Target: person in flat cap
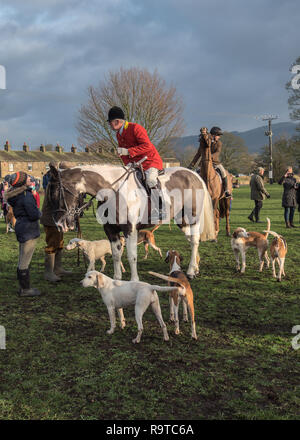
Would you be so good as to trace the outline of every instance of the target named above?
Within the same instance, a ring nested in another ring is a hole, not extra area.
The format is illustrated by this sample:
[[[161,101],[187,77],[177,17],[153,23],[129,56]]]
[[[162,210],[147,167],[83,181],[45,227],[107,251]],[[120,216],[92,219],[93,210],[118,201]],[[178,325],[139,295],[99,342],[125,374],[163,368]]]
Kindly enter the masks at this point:
[[[258,167],[255,172],[252,176],[250,181],[251,193],[251,200],[254,200],[255,206],[248,218],[250,221],[260,223],[259,216],[260,211],[263,205],[263,200],[266,198],[270,198],[270,194],[266,190],[264,185],[263,176],[265,171],[263,167]],[[255,221],[254,219],[255,216]]]
[[[128,122],[123,111],[120,107],[114,106],[108,112],[108,122],[113,131],[115,131],[119,147],[117,151],[121,159],[125,165],[139,162],[141,159],[146,158],[141,165],[145,173],[146,183],[150,190],[157,190],[152,192],[151,196],[154,201],[154,205],[151,211],[151,219],[154,224],[165,218],[166,213],[162,194],[158,187],[157,179],[159,170],[163,170],[163,162],[157,150],[150,140],[147,133],[146,129],[137,123]]]
[[[39,219],[41,215],[31,190],[32,182],[31,177],[22,171],[5,176],[5,180],[11,186],[4,194],[5,199],[13,209],[14,215],[16,219],[15,230],[17,239],[19,243],[19,258],[17,270],[17,276],[19,283],[19,295],[23,297],[40,295],[41,293],[38,289],[30,287],[30,276],[29,267],[35,248],[37,240],[40,235]]]

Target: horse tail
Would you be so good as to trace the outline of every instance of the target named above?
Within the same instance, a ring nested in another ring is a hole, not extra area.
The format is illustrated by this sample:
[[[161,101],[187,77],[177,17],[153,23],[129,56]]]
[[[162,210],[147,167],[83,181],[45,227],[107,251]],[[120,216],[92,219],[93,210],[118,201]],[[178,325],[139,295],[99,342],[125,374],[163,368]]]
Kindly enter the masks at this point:
[[[201,179],[203,183],[204,190],[203,207],[203,226],[202,231],[200,234],[200,241],[205,241],[214,240],[216,239],[216,235],[214,219],[214,215],[212,201],[211,197],[203,180]]]

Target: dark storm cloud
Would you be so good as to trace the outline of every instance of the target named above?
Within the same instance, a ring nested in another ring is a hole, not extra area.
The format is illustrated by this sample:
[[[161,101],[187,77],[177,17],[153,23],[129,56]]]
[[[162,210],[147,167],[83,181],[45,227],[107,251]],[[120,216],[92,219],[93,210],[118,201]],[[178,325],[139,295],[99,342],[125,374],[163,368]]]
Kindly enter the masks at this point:
[[[85,91],[90,84],[97,85],[108,71],[131,66],[145,67],[152,71],[156,69],[167,82],[175,85],[185,104],[186,134],[196,134],[200,126],[217,124],[228,130],[248,129],[260,124],[250,116],[270,112],[279,114],[282,120],[288,120],[287,95],[284,86],[290,77],[289,66],[299,55],[298,21],[300,8],[298,1],[257,0],[250,2],[235,0],[223,1],[162,0],[158,1],[118,0],[86,1],[65,0],[21,1],[3,1],[0,10],[0,27],[2,42],[0,50],[0,63],[7,69],[7,90],[1,91],[0,128],[2,143],[6,138],[19,145],[25,140],[34,145],[44,142],[59,142],[68,146],[77,139],[75,125],[78,109],[85,100]]]

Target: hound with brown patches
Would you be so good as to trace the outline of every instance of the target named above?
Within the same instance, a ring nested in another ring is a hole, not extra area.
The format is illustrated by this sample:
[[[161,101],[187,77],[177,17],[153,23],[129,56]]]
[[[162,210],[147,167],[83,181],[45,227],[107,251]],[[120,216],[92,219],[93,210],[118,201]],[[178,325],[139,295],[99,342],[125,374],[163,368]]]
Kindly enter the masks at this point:
[[[6,233],[10,232],[14,232],[16,221],[16,219],[14,215],[12,206],[8,205],[8,209],[7,213],[5,217],[6,227]]]
[[[193,291],[187,278],[181,269],[180,264],[183,259],[177,251],[173,250],[168,250],[165,262],[170,263],[170,271],[169,276],[162,275],[154,272],[148,272],[151,274],[167,281],[169,285],[183,288],[182,290],[170,292],[170,317],[171,321],[175,321],[175,334],[180,334],[179,325],[178,309],[182,297],[183,301],[183,317],[184,321],[188,321],[187,308],[189,311],[191,322],[191,335],[193,339],[197,339],[196,329],[194,315]]]
[[[179,288],[169,287],[162,287],[157,285],[153,285],[143,282],[113,280],[109,277],[96,271],[89,271],[81,282],[83,287],[94,287],[98,289],[107,308],[109,314],[111,327],[106,333],[113,334],[116,326],[115,309],[118,309],[119,316],[121,321],[121,328],[125,328],[125,319],[123,313],[123,307],[131,305],[135,305],[135,316],[138,327],[138,332],[137,337],[132,340],[133,343],[140,343],[143,327],[142,319],[144,313],[151,303],[152,309],[163,331],[163,337],[165,341],[169,340],[167,329],[162,317],[159,299],[156,291],[164,291],[179,290]]]
[[[158,252],[161,258],[162,258],[162,254],[160,248],[156,246],[154,235],[154,232],[159,228],[160,224],[157,224],[155,227],[150,230],[139,230],[138,233],[138,240],[137,244],[140,245],[138,244],[144,243],[145,250],[145,254],[144,259],[148,258],[149,249],[149,245],[151,247]]]
[[[284,266],[286,254],[287,254],[287,243],[285,239],[280,235],[275,232],[271,231],[267,231],[270,232],[268,233],[274,236],[274,238],[270,246],[270,250],[272,270],[273,276],[275,278],[280,282],[282,276],[285,276]],[[277,260],[277,262],[279,267],[279,272],[277,277],[276,272],[275,264]]]
[[[267,266],[269,268],[270,260],[267,253],[268,245],[268,240],[267,240],[270,229],[270,220],[271,219],[267,218],[267,229],[264,233],[260,233],[255,231],[251,231],[247,232],[246,229],[240,227],[235,230],[232,236],[231,243],[232,248],[235,256],[237,265],[236,269],[242,273],[246,272],[245,271],[246,265],[246,252],[249,247],[256,247],[258,252],[259,260],[259,272],[262,272],[265,258]],[[241,254],[242,263],[242,267],[240,270],[239,254]]]

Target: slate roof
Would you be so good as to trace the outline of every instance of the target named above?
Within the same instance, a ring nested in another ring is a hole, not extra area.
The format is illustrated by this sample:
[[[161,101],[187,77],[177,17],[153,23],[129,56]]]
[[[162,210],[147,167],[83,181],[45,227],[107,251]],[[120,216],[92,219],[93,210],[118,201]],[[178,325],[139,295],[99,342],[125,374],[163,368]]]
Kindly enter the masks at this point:
[[[82,152],[78,152],[74,153],[70,152],[64,152],[60,153],[55,151],[41,152],[43,151],[32,151],[26,152],[22,150],[21,151],[13,150],[8,151],[4,150],[0,150],[0,161],[11,162],[52,162],[50,161],[59,162],[74,162],[78,163],[91,162],[113,162],[112,158],[98,153],[90,152],[92,153]]]

